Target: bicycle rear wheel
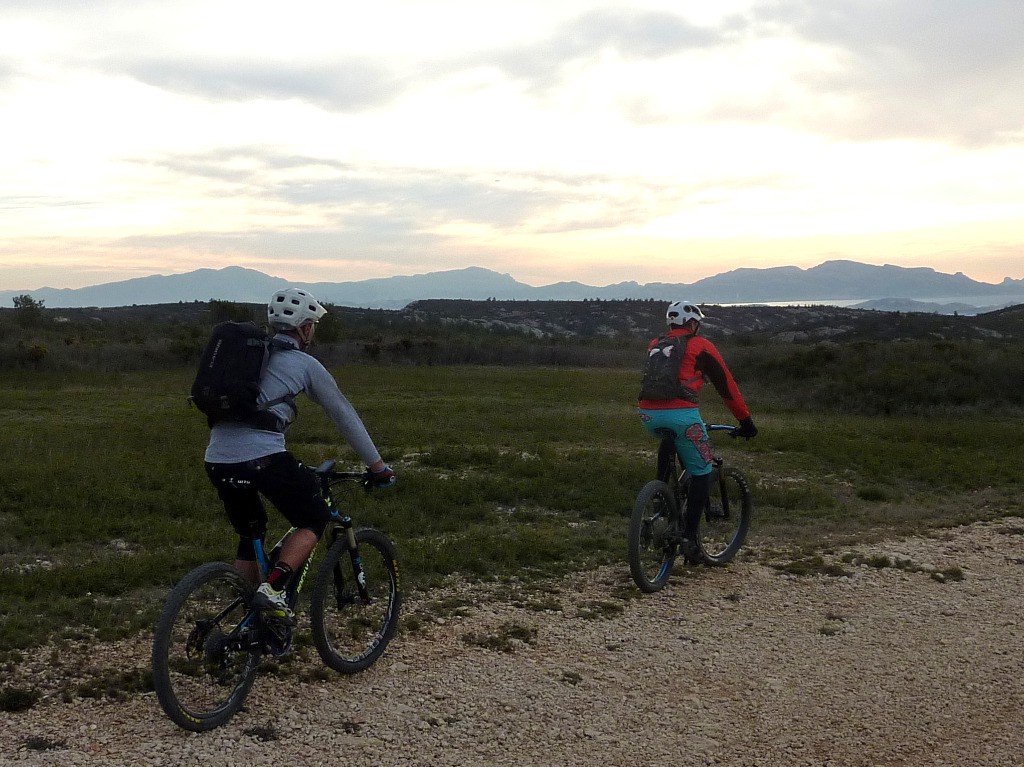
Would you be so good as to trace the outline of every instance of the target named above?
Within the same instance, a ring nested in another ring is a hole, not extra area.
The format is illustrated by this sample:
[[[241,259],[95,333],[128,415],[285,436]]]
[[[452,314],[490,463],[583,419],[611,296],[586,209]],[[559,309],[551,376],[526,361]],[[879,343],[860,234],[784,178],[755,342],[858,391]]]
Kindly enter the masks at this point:
[[[648,594],[658,591],[665,587],[678,552],[680,529],[679,517],[670,488],[664,481],[652,480],[643,487],[637,497],[630,522],[628,536],[628,557],[631,575],[639,588]]]
[[[350,674],[364,670],[374,663],[385,650],[397,627],[402,594],[394,544],[382,532],[365,527],[356,531],[355,536],[365,584],[366,598],[361,597],[356,579],[353,559],[344,536],[330,547],[318,571],[310,607],[311,626],[315,645],[323,661],[334,670]]]
[[[207,563],[188,573],[169,593],[155,630],[152,654],[153,681],[158,700],[168,717],[183,729],[199,732],[210,730],[224,723],[240,709],[254,681],[262,651],[259,624],[247,618],[252,615],[246,606],[251,598],[252,588],[234,567],[226,563]]]
[[[722,471],[716,470],[709,491],[709,503],[700,519],[697,543],[700,555],[707,564],[715,566],[725,565],[733,559],[745,541],[752,514],[752,496],[747,480],[739,470],[730,467]]]

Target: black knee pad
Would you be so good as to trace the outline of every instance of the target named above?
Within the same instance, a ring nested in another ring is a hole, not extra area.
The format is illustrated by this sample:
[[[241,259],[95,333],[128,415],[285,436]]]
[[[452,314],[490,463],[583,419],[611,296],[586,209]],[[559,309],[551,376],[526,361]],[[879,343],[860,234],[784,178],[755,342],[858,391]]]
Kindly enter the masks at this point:
[[[251,561],[255,562],[257,559],[253,538],[241,536],[240,535],[236,552],[236,559],[242,561]]]

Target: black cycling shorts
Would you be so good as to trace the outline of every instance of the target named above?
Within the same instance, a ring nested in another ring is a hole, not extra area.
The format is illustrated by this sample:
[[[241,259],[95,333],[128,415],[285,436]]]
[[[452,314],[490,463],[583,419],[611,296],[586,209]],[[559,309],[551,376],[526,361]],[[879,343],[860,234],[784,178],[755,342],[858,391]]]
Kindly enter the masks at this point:
[[[264,540],[267,532],[267,512],[261,496],[271,502],[293,527],[310,529],[319,537],[323,532],[330,518],[328,507],[320,492],[319,482],[313,471],[299,462],[291,453],[286,451],[250,461],[235,463],[205,463],[206,471],[222,502],[234,530],[242,538]]]

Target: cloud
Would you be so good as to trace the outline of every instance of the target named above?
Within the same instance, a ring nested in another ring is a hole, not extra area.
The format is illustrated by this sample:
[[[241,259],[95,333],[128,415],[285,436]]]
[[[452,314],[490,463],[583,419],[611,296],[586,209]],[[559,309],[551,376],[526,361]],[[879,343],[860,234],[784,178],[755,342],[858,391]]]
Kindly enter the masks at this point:
[[[468,221],[501,228],[517,226],[530,217],[557,205],[561,198],[558,192],[544,191],[543,186],[551,186],[551,180],[522,177],[506,184],[478,172],[439,171],[395,166],[377,167],[356,165],[327,158],[280,153],[260,146],[217,149],[202,153],[176,154],[136,161],[170,172],[170,181],[211,181],[220,188],[233,189],[239,194],[280,201],[293,209],[318,208],[341,221],[355,215],[376,218],[383,229],[393,220],[419,221],[419,227],[425,229],[443,222]],[[575,187],[579,179],[567,179],[563,185]]]
[[[666,219],[708,220],[729,216],[730,201],[736,193],[763,194],[793,183],[785,177],[759,171],[684,179],[628,178],[600,173],[508,172],[500,178],[478,171],[435,170],[398,166],[364,166],[304,155],[281,154],[258,146],[196,154],[170,155],[155,163],[170,174],[161,181],[165,187],[211,187],[217,190],[206,209],[218,206],[221,199],[243,201],[241,211],[232,205],[212,220],[235,229],[245,220],[263,237],[308,240],[317,229],[326,231],[338,250],[355,243],[372,250],[423,252],[426,243],[451,242],[462,236],[477,246],[506,239],[519,243],[528,238],[562,242],[564,235],[609,236],[617,230],[642,231],[649,227],[664,228]],[[247,242],[252,238],[227,235],[227,242]]]
[[[898,138],[921,138],[971,146],[1019,141],[1024,133],[1024,48],[1016,38],[1024,25],[1024,4],[1014,0],[903,0],[894,4],[870,0],[756,0],[749,10],[701,26],[672,11],[615,7],[592,10],[557,24],[537,39],[447,56],[419,51],[383,56],[368,53],[342,57],[317,49],[277,59],[234,53],[218,57],[166,53],[155,57],[111,56],[102,65],[109,73],[124,73],[151,86],[216,102],[266,100],[306,102],[331,112],[352,114],[387,108],[403,97],[474,72],[493,70],[533,98],[577,99],[588,86],[601,94],[600,79],[611,71],[596,69],[613,56],[617,81],[606,82],[607,105],[632,124],[645,125],[727,121],[755,126],[770,122],[834,138],[862,141]]]
[[[809,71],[796,75],[793,85],[803,86],[812,102],[808,105],[789,104],[788,115],[819,131],[852,139],[928,138],[969,145],[995,144],[1024,137],[1024,46],[1020,45],[1020,32],[1024,27],[1024,5],[1017,0],[906,0],[890,3],[867,0],[776,0],[755,6],[751,16],[759,36],[787,34],[812,45],[830,49],[835,54],[830,66],[818,72]],[[813,99],[818,99],[816,118]]]
[[[492,61],[512,79],[528,81],[534,89],[549,87],[560,81],[566,68],[572,64],[595,59],[605,51],[615,51],[625,60],[659,59],[690,50],[715,46],[722,41],[716,30],[694,26],[674,13],[613,8],[592,11],[559,26],[551,36],[540,42],[499,51],[483,59]]]
[[[284,153],[258,146],[237,145],[229,147],[218,147],[203,152],[166,154],[155,158],[136,159],[135,162],[165,169],[175,176],[201,179],[245,185],[264,185],[267,174],[278,171],[312,174],[323,170],[332,173],[354,170],[353,166],[334,159]]]
[[[305,155],[283,154],[257,146],[169,156],[146,162],[168,172],[164,185],[211,186],[219,197],[255,200],[274,211],[275,224],[254,225],[264,230],[279,228],[302,230],[318,227],[339,231],[369,229],[372,221],[385,238],[416,238],[426,233],[451,231],[455,228],[471,227],[482,237],[546,235],[642,228],[669,214],[706,215],[708,208],[723,205],[736,191],[771,190],[787,184],[785,177],[758,171],[735,176],[725,174],[684,180],[673,178],[658,180],[597,173],[507,172],[499,179],[480,171],[437,170],[398,166],[365,166]]]
[[[0,88],[4,88],[10,82],[14,79],[18,71],[16,67],[8,62],[4,59],[0,57]]]
[[[319,62],[290,63],[247,60],[139,60],[125,64],[122,60],[110,61],[104,66],[109,70],[121,71],[148,85],[174,92],[198,96],[214,101],[285,100],[303,100],[331,111],[358,112],[386,106],[407,88],[409,83],[386,66],[373,60],[357,57],[323,63]]]
[[[747,10],[722,16],[701,10],[710,20],[698,22],[692,12],[618,6],[593,9],[567,19],[553,2],[547,23],[539,13],[535,39],[524,26],[474,35],[475,14],[445,22],[445,33],[466,25],[461,48],[441,42],[406,49],[397,42],[401,27],[380,38],[380,49],[371,44],[387,12],[353,12],[315,3],[269,25],[257,10],[240,21],[228,15],[227,5],[188,3],[169,11],[166,4],[113,0],[76,3],[11,0],[4,9],[14,21],[33,20],[40,40],[51,40],[53,60],[74,71],[97,65],[109,75],[125,74],[155,88],[202,98],[210,103],[264,100],[306,102],[333,113],[358,114],[387,107],[410,95],[470,97],[456,86],[443,94],[430,86],[483,70],[494,70],[528,96],[575,104],[602,94],[627,122],[643,126],[725,121],[757,127],[769,122],[834,138],[858,140],[922,138],[969,146],[993,145],[1024,139],[1024,47],[1018,41],[1024,25],[1024,4],[1018,0],[752,0]],[[352,29],[366,29],[366,46],[331,48],[322,30],[312,29],[296,49],[296,20],[308,24],[346,19]],[[210,29],[192,39],[185,32],[201,18],[221,25],[236,21],[245,34],[225,35],[222,46],[212,47]],[[14,80],[18,58],[0,59],[0,88]],[[76,41],[80,55],[60,60],[62,45]],[[498,82],[480,86],[500,95]],[[98,61],[84,51],[101,51]]]
[[[302,60],[302,55],[278,61],[230,56],[223,59],[182,57],[138,58],[130,53],[109,58],[99,66],[112,75],[123,73],[153,87],[196,96],[214,101],[268,99],[305,101],[334,112],[357,112],[387,106],[409,91],[441,79],[487,67],[495,67],[511,80],[525,85],[527,91],[537,93],[563,83],[568,67],[596,60],[603,52],[614,51],[624,61],[656,60],[691,50],[719,45],[729,33],[693,25],[675,13],[617,8],[591,11],[559,26],[542,41],[447,57],[408,57],[402,70],[396,56],[387,63],[371,56]]]

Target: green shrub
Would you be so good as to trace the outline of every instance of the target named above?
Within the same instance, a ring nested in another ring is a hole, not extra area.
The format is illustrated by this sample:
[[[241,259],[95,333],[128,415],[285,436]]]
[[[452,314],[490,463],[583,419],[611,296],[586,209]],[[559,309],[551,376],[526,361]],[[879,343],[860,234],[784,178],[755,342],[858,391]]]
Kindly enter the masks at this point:
[[[858,487],[856,493],[857,497],[863,500],[871,502],[887,502],[898,501],[902,499],[902,493],[894,488],[873,484]]]
[[[32,707],[41,698],[41,693],[37,690],[12,687],[4,687],[0,692],[0,711],[11,712],[17,712],[26,710]]]

